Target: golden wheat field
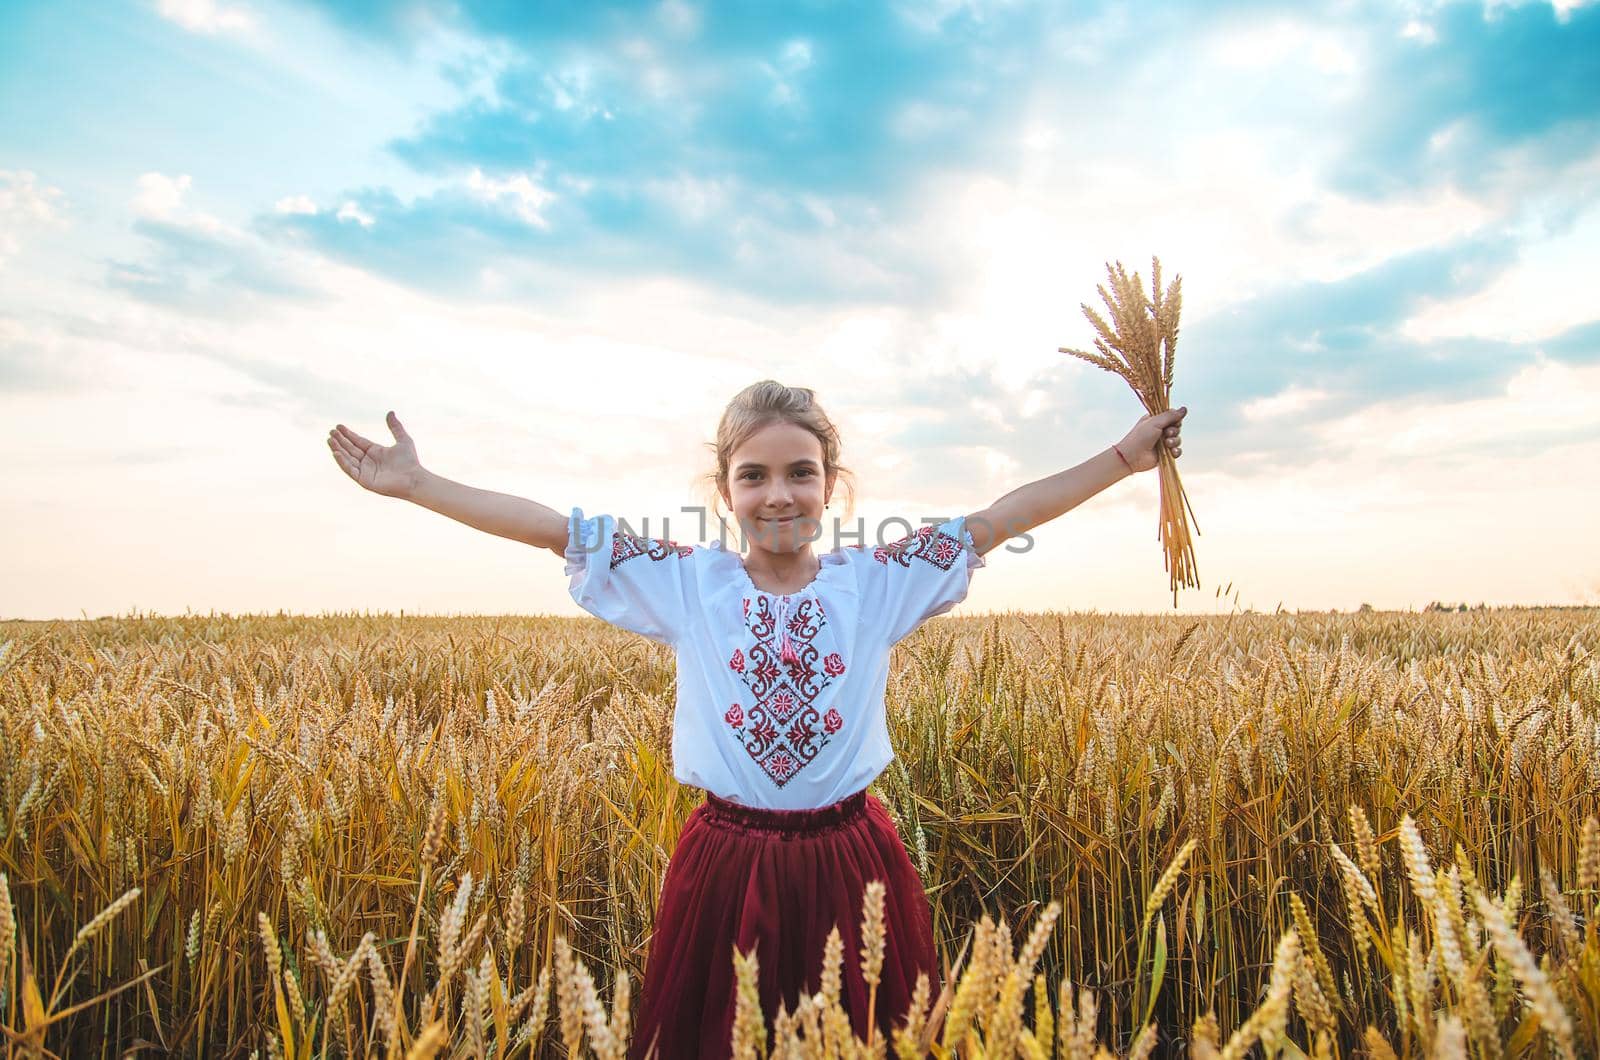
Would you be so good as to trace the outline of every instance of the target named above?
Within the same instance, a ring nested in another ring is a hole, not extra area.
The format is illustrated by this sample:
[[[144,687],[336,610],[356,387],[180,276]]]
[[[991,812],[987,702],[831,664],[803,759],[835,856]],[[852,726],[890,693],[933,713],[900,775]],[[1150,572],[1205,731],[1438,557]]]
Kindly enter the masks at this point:
[[[1600,658],[1594,654],[1600,612],[1571,610],[1184,617],[1041,615],[936,619],[896,647],[887,705],[898,758],[872,789],[892,811],[931,896],[946,982],[928,984],[892,1041],[854,1042],[836,1000],[839,960],[873,961],[873,906],[828,947],[817,992],[791,1014],[744,1004],[736,1028],[740,1056],[1576,1057],[1600,1055]],[[700,793],[675,784],[667,757],[674,683],[671,650],[587,619],[348,616],[149,618],[0,625],[0,1020],[10,1055],[621,1056],[667,855]]]

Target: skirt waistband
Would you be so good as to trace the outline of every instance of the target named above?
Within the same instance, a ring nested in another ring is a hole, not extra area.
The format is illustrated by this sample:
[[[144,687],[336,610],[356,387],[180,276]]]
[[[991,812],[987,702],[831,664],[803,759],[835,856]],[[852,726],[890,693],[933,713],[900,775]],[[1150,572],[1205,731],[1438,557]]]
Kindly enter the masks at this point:
[[[865,814],[868,796],[865,788],[831,805],[812,809],[778,810],[745,806],[722,798],[708,791],[699,811],[708,823],[733,831],[759,835],[774,835],[786,838],[819,835],[848,825]]]

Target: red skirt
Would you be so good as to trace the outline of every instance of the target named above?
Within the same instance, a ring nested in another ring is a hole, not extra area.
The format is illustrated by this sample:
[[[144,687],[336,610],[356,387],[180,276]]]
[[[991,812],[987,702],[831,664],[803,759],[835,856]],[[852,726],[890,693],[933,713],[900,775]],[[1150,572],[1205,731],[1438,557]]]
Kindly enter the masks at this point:
[[[927,973],[934,998],[942,986],[933,942],[930,905],[917,872],[883,804],[862,790],[830,806],[808,810],[762,810],[731,803],[712,794],[690,814],[665,875],[629,1054],[630,1060],[644,1060],[653,1041],[657,1059],[729,1057],[735,1002],[734,946],[746,953],[756,947],[763,1014],[769,1037],[780,1000],[792,1014],[802,990],[813,994],[820,989],[822,957],[828,933],[837,924],[843,944],[841,1001],[859,1037],[866,1038],[868,991],[859,966],[863,891],[874,878],[885,884],[885,954],[875,1004],[880,1037],[903,1021],[919,971]]]

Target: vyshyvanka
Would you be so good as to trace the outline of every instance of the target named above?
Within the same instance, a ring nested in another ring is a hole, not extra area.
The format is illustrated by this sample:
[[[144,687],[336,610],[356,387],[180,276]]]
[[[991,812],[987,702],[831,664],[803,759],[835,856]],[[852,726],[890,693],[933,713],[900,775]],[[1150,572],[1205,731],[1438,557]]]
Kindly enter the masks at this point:
[[[841,998],[859,1036],[866,1037],[868,991],[857,962],[864,885],[876,879],[886,884],[885,958],[874,1011],[881,1032],[901,1020],[920,970],[940,989],[929,906],[920,878],[888,813],[866,789],[892,759],[884,701],[891,647],[928,618],[948,611],[966,597],[972,570],[984,564],[961,517],[922,527],[885,546],[845,546],[820,555],[820,571],[808,586],[792,594],[770,594],[754,587],[739,555],[717,541],[698,547],[630,533],[607,514],[588,518],[574,508],[566,553],[571,595],[589,613],[676,649],[677,683],[671,752],[675,778],[707,793],[684,827],[665,874],[636,1014],[631,1057],[644,1057],[652,1045],[661,1059],[728,1056],[734,1007],[733,948],[757,952],[763,1013],[769,1028],[780,1001],[792,1012],[801,993],[818,991],[825,939],[836,925],[845,943]]]

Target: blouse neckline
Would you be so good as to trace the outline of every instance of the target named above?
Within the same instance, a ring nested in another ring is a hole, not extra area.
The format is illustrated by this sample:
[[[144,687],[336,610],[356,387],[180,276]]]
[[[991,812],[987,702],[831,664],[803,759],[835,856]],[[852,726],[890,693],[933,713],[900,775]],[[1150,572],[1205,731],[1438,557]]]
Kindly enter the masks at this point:
[[[777,599],[787,599],[812,593],[825,580],[830,570],[845,567],[845,558],[838,549],[818,556],[819,564],[817,572],[807,584],[791,593],[780,593],[768,591],[755,586],[744,565],[742,556],[726,548],[720,540],[714,540],[706,547],[724,554],[732,564],[744,586],[752,594]]]

